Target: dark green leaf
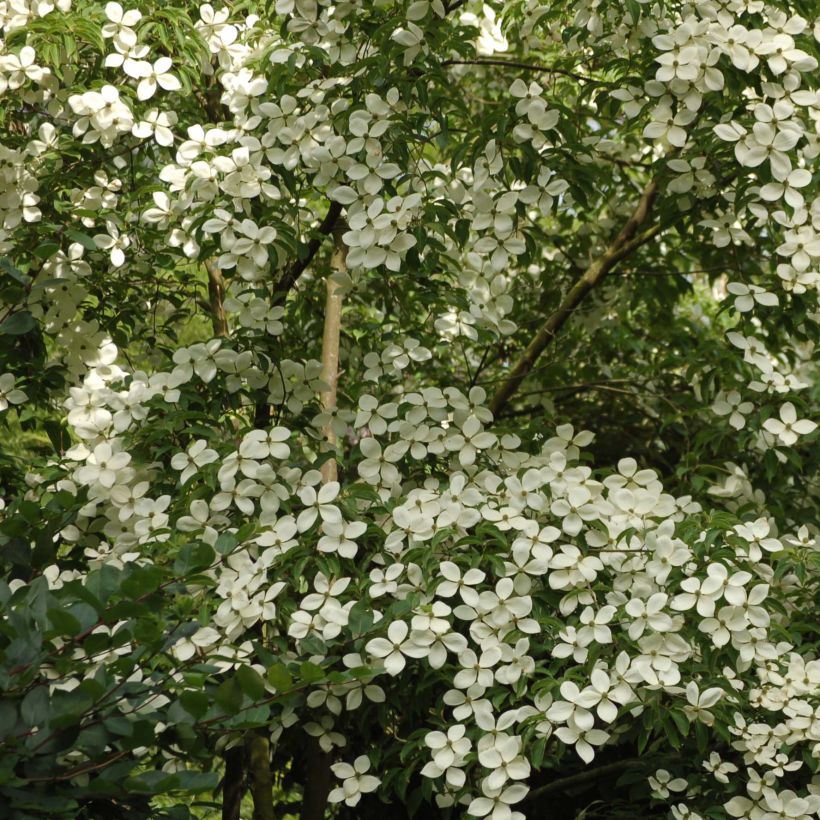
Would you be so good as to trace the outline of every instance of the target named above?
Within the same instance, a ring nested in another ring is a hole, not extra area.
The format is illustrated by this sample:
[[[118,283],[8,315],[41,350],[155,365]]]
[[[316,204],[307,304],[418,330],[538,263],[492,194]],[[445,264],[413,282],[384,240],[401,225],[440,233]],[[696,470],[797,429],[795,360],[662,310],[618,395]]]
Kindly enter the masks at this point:
[[[264,681],[259,673],[250,666],[240,666],[236,671],[236,677],[243,693],[254,702],[264,697],[266,691]]]
[[[36,325],[34,318],[28,311],[18,311],[3,321],[0,325],[0,335],[23,335],[30,332]]]

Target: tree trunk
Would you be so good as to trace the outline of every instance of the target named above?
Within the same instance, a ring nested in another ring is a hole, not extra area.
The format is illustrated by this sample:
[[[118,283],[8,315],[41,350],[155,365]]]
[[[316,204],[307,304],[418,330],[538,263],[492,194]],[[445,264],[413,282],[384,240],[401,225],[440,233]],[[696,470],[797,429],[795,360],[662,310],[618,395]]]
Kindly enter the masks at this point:
[[[222,820],[241,820],[240,812],[242,799],[245,789],[244,777],[245,773],[244,761],[245,753],[243,746],[239,745],[226,750],[224,754],[225,770],[222,787]]]
[[[255,731],[247,731],[245,738],[245,746],[247,753],[249,773],[251,782],[250,786],[254,804],[253,820],[275,820],[275,816],[273,800],[273,783],[270,766],[270,744],[268,738]]]
[[[321,394],[322,410],[332,416],[337,406],[337,399],[342,303],[343,299],[338,287],[332,278],[332,272],[346,272],[346,250],[341,237],[346,227],[343,220],[339,220],[334,231],[335,245],[331,260],[331,274],[325,278],[326,298],[323,335],[321,379],[328,389]],[[321,467],[323,483],[337,480],[338,475],[336,458],[329,458]],[[337,437],[329,420],[323,430],[329,449],[335,452]]]
[[[332,772],[330,768],[332,760],[331,754],[323,751],[316,739],[311,737],[308,741],[305,770],[304,792],[300,820],[324,820],[327,806],[327,799],[331,789],[332,781]]]
[[[331,261],[331,272],[326,278],[326,303],[324,321],[321,379],[329,388],[321,394],[321,402],[323,411],[332,415],[337,405],[342,302],[342,296],[332,278],[333,272],[346,272],[346,250],[341,237],[346,228],[345,220],[339,219],[333,232],[335,245]],[[332,780],[331,764],[332,756],[322,750],[315,739],[309,738],[304,783],[304,794],[301,812],[301,820],[324,820]],[[331,457],[321,465],[322,483],[337,481],[338,473],[336,457]],[[329,448],[335,453],[337,437],[329,420],[323,431]]]

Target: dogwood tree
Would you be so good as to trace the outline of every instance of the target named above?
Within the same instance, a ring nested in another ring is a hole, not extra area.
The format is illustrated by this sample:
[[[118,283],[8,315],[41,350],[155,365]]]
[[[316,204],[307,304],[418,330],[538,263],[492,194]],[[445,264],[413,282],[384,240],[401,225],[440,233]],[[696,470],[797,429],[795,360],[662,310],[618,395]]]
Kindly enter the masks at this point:
[[[0,803],[10,817],[240,817],[247,792],[255,818],[396,816],[519,819],[529,817],[815,818],[820,810],[820,663],[815,614],[818,580],[815,346],[820,252],[820,203],[812,163],[820,151],[819,20],[811,0],[572,0],[282,0],[194,3],[1,0],[0,14],[0,409],[3,426],[0,519]]]

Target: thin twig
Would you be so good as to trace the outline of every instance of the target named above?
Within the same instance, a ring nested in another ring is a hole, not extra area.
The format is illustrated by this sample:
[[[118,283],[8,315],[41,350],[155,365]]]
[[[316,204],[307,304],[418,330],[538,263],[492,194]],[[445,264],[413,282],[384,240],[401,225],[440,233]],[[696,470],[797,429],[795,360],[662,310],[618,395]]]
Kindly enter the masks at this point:
[[[581,82],[594,82],[604,85],[614,85],[610,82],[584,76],[568,70],[555,67],[495,58],[477,58],[468,60],[462,59],[452,59],[443,61],[440,65],[444,67],[459,65],[479,65],[496,66],[531,71],[539,73],[549,73],[569,77]]]

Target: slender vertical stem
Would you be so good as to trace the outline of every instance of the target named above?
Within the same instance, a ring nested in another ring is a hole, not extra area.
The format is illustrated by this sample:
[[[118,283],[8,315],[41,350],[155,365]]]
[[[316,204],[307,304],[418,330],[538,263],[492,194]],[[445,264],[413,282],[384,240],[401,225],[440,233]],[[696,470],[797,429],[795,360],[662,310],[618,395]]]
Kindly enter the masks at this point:
[[[346,228],[343,221],[339,220],[334,231],[335,245],[331,260],[331,272],[325,279],[326,296],[322,352],[322,364],[321,379],[328,388],[320,396],[323,411],[332,417],[337,405],[337,397],[342,306],[343,297],[331,274],[346,271],[346,248],[342,241],[342,234]],[[335,458],[329,458],[321,467],[323,483],[337,480],[337,463]],[[335,451],[337,436],[329,420],[323,431],[329,448]]]
[[[332,277],[334,273],[346,272],[346,247],[342,240],[342,235],[347,228],[343,219],[339,218],[333,232],[335,245],[331,260],[331,270],[325,280],[326,296],[323,337],[321,379],[328,387],[320,396],[323,412],[333,415],[337,405],[342,304],[342,294]],[[301,820],[324,820],[332,779],[330,754],[323,751],[315,739],[309,738],[305,764],[304,795],[301,811]],[[323,483],[338,480],[337,460],[333,456],[323,463],[321,470]],[[337,437],[329,420],[324,429],[324,433],[327,444],[335,452]]]

